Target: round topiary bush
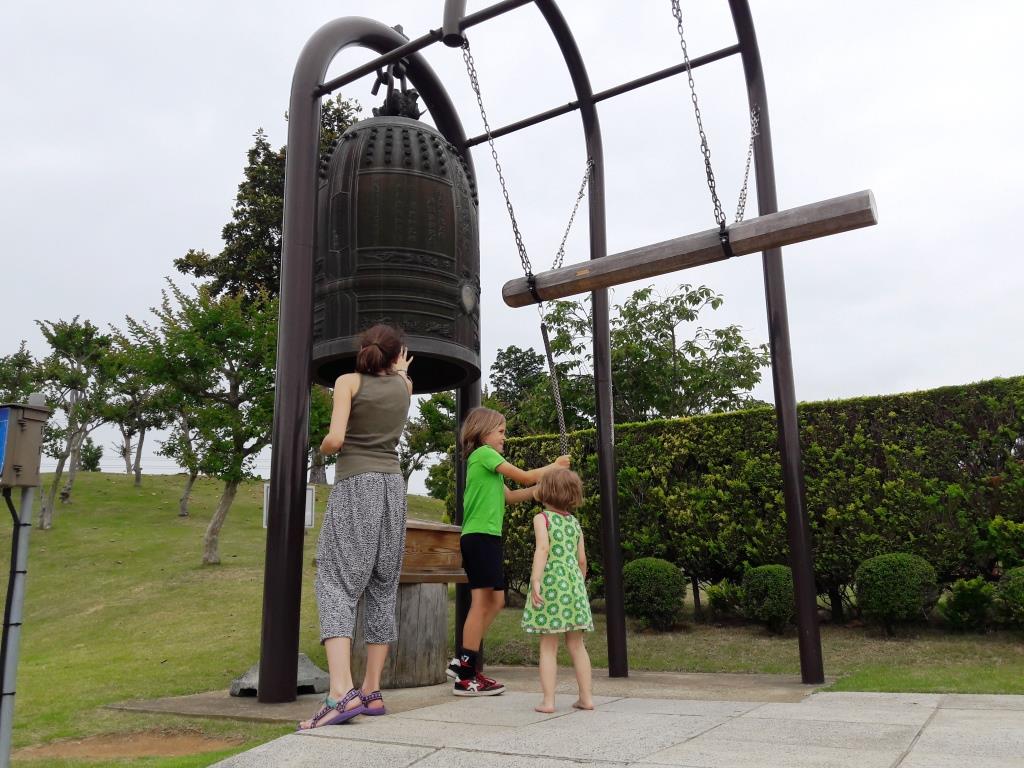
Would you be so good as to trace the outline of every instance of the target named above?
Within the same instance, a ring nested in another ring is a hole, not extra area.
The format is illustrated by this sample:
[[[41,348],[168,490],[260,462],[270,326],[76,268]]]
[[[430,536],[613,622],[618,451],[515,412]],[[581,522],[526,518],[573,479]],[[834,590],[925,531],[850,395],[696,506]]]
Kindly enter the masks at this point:
[[[889,553],[870,558],[862,562],[855,572],[855,584],[858,606],[863,615],[868,619],[882,624],[889,634],[897,623],[925,620],[936,601],[939,592],[934,568],[924,559],[916,555],[905,553]]]
[[[745,616],[766,623],[771,631],[781,633],[790,622],[795,612],[794,586],[791,569],[783,565],[764,565],[746,570],[742,580],[743,610]]]
[[[1006,571],[996,587],[995,600],[998,618],[1001,622],[1011,626],[1024,627],[1024,565]]]
[[[627,614],[642,621],[653,629],[668,630],[680,621],[683,598],[686,582],[679,568],[666,560],[648,557],[632,561],[623,568],[624,603]]]

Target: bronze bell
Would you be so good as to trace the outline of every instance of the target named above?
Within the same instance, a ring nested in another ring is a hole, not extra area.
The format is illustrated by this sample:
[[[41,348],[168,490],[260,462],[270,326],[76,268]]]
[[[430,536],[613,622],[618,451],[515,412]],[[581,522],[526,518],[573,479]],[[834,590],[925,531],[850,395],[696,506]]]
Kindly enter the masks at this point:
[[[401,329],[414,360],[411,372],[417,394],[454,389],[480,378],[478,204],[475,186],[459,153],[436,129],[418,120],[399,116],[379,116],[357,122],[346,131],[321,174],[318,197],[313,334],[313,366],[315,381],[332,387],[338,375],[353,371],[359,333],[378,322]]]

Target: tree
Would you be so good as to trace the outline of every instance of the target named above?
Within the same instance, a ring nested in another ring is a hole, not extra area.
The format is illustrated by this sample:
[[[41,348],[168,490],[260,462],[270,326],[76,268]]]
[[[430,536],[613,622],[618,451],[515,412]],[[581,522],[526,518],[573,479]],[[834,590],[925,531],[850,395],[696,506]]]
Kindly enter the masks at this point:
[[[309,421],[309,484],[327,484],[326,467],[335,463],[337,459],[336,454],[328,457],[319,452],[319,447],[329,430],[333,404],[332,391],[322,386],[314,384],[311,391]]]
[[[171,407],[172,412],[168,437],[160,445],[158,453],[174,460],[180,466],[186,468],[186,483],[179,501],[178,517],[189,517],[188,507],[193,486],[200,472],[200,459],[194,447],[199,436],[195,428],[189,399],[181,396],[175,398]]]
[[[180,396],[195,436],[191,446],[200,472],[219,478],[225,484],[216,509],[204,535],[202,563],[219,564],[219,536],[241,481],[250,475],[255,456],[269,444],[274,395],[274,370],[276,347],[277,302],[264,293],[215,296],[211,290],[201,285],[193,296],[169,282],[160,306],[153,309],[158,324],[154,327],[130,320],[133,335],[144,336],[156,351],[152,370],[157,380]]]
[[[100,464],[104,450],[103,446],[96,445],[91,437],[87,437],[82,445],[80,452],[81,468],[83,471],[94,472],[100,471]]]
[[[38,363],[27,349],[26,342],[22,341],[17,352],[10,355],[0,357],[0,403],[22,403],[27,402],[28,396],[40,386]]]
[[[404,478],[407,482],[413,472],[424,469],[433,455],[447,455],[455,443],[455,397],[452,391],[442,391],[434,394],[418,403],[418,415],[409,419],[398,448],[400,464]]]
[[[124,441],[118,453],[124,458],[128,475],[134,473],[134,485],[140,488],[142,474],[141,459],[145,437],[149,430],[162,428],[169,419],[169,400],[164,387],[154,381],[150,372],[155,364],[151,359],[156,350],[146,344],[145,338],[133,339],[113,329],[112,334],[114,344],[106,361],[110,370],[111,388],[110,397],[103,408],[107,421],[117,425]],[[134,461],[131,455],[134,448]]]
[[[86,437],[105,420],[103,408],[107,399],[110,383],[107,359],[112,339],[89,321],[80,322],[76,315],[71,321],[36,321],[52,351],[40,364],[39,373],[49,406],[58,413],[58,418],[49,420],[46,428],[44,450],[58,462],[49,492],[43,497],[39,527],[46,530],[52,527],[54,503],[65,467],[70,467],[67,482],[61,493],[62,503],[69,503],[74,480],[78,467],[81,447]]]
[[[675,293],[660,297],[651,287],[636,290],[624,304],[615,307],[610,330],[615,423],[686,416],[739,409],[753,403],[748,393],[761,379],[761,370],[770,364],[767,345],[750,346],[744,339],[741,328],[735,325],[720,329],[709,329],[699,325],[692,330],[692,337],[686,337],[680,326],[697,323],[703,310],[719,308],[725,299],[705,286],[681,285]],[[552,330],[552,349],[565,371],[564,381],[569,403],[586,396],[588,413],[593,414],[592,328],[588,299],[555,302],[545,318]]]
[[[243,182],[239,185],[231,220],[222,230],[224,247],[216,257],[200,249],[193,249],[174,261],[177,271],[208,281],[208,288],[213,296],[242,294],[251,300],[264,292],[270,297],[276,296],[279,290],[283,216],[285,148],[274,150],[261,127],[254,135],[255,142],[248,152]],[[325,101],[321,109],[321,153],[325,152],[357,118],[360,108],[357,102],[345,100],[340,95],[334,99]]]

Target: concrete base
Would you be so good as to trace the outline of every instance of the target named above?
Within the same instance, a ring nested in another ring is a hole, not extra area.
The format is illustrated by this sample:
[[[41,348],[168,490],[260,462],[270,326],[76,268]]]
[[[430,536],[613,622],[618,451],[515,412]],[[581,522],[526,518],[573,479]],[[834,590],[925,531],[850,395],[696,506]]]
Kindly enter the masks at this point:
[[[318,667],[304,653],[299,653],[297,663],[297,694],[318,694],[326,692],[329,688],[329,674]],[[228,694],[233,697],[256,697],[258,690],[259,662],[256,662],[246,673],[232,681]]]
[[[792,703],[799,702],[816,690],[815,686],[802,685],[797,676],[739,674],[632,672],[628,678],[609,678],[607,670],[595,669],[594,674],[594,693],[599,696],[674,699]],[[120,710],[271,722],[294,722],[309,717],[319,706],[323,696],[301,695],[292,703],[262,704],[253,697],[233,697],[223,690],[195,695],[123,702],[108,706]],[[453,698],[450,683],[439,685],[386,691],[384,695],[389,711],[397,713],[450,702]],[[488,666],[486,673],[504,682],[510,691],[540,692],[537,668]],[[568,693],[576,691],[572,669],[560,669],[558,691]]]

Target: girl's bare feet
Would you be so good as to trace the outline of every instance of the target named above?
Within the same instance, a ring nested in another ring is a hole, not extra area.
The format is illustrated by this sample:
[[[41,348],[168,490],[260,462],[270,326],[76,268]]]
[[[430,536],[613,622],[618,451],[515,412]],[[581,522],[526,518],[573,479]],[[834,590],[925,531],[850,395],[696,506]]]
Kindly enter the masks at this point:
[[[594,704],[591,702],[582,702],[581,700],[577,700],[577,701],[573,703],[572,707],[576,709],[585,710],[594,710]]]
[[[555,708],[553,704],[547,704],[542,702],[542,703],[534,708],[534,710],[540,713],[544,713],[549,714],[555,712]]]

